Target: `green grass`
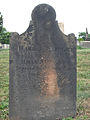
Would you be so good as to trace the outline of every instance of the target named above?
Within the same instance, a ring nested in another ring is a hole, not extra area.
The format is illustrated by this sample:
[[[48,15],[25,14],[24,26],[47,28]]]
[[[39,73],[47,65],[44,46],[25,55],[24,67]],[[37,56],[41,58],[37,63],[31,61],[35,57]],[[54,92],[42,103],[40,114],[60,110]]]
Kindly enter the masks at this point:
[[[86,98],[90,97],[90,49],[81,49],[79,50],[78,48],[77,53],[78,53],[77,56],[77,95],[80,99],[80,97]]]
[[[76,120],[90,120],[90,111],[89,113],[90,109],[90,49],[83,49],[79,48],[81,49],[77,49],[77,114],[78,114],[76,118]]]
[[[8,117],[8,97],[9,89],[8,91],[9,81],[9,50],[4,50],[0,49],[0,120],[1,118],[4,119]]]
[[[83,49],[78,47],[77,52],[77,114],[76,118],[67,117],[69,118],[63,118],[63,120],[90,120],[89,117],[90,119],[90,111],[89,113],[90,109],[90,49]],[[2,119],[3,120],[8,120],[8,100],[9,102],[8,97],[9,97],[8,95],[9,89],[8,91],[9,81],[9,50],[1,50],[0,48],[0,120]]]

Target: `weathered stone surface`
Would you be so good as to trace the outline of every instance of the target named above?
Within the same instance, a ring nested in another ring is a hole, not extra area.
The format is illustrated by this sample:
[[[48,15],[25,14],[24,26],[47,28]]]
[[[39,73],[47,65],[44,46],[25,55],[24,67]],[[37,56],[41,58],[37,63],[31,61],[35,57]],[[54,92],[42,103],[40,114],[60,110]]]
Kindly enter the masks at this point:
[[[82,41],[78,44],[83,48],[90,48],[90,41]]]
[[[20,35],[17,33],[13,33],[10,42],[10,94],[9,115],[11,120],[59,120],[59,118],[70,116],[75,116],[76,112],[76,39],[73,33],[67,36],[62,33],[59,28],[56,20],[56,14],[54,9],[50,6],[46,4],[42,4],[37,6],[36,7],[32,13],[32,20],[26,32]]]

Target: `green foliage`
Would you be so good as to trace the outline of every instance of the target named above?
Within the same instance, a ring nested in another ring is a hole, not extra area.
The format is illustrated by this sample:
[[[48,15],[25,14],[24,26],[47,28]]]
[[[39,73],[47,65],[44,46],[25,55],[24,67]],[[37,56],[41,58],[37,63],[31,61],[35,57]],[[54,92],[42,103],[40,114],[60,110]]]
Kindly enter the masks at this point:
[[[88,34],[89,39],[90,38],[90,34]]]
[[[80,46],[77,46],[77,49],[85,49]]]
[[[78,37],[78,41],[80,42],[81,41],[85,41],[86,37],[86,33],[84,32],[79,32]],[[88,38],[90,38],[90,34],[88,34]]]
[[[84,41],[84,39],[82,38],[78,38],[79,43],[80,41]]]
[[[86,37],[86,33],[84,32],[79,32],[79,36],[78,34],[79,38],[83,38],[84,41]]]
[[[67,117],[69,118],[64,118],[61,120],[73,120],[73,118],[71,117]]]
[[[9,38],[11,33],[9,32],[4,28],[3,27],[3,18],[0,11],[0,43],[5,44],[9,44]]]
[[[0,43],[5,44],[9,44],[9,40],[11,33],[10,32],[6,32],[8,31],[4,28],[2,28],[2,31],[0,33]]]

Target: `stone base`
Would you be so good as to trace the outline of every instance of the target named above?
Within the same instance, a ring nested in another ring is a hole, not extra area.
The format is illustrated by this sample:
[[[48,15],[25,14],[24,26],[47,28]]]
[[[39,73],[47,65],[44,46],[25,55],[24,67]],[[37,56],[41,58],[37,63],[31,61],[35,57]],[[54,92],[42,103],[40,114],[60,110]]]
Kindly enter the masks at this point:
[[[82,41],[81,43],[80,41],[80,46],[83,48],[90,48],[90,41]]]

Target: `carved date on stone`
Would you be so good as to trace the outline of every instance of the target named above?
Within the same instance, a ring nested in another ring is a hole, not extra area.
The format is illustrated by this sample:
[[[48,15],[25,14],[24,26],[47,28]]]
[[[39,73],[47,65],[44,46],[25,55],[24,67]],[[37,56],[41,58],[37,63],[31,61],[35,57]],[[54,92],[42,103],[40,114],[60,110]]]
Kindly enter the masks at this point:
[[[67,36],[62,33],[58,26],[58,24],[56,20],[56,15],[55,10],[49,5],[45,4],[41,4],[37,6],[36,6],[32,12],[32,20],[28,28],[24,33],[20,35],[17,33],[13,33],[10,42],[10,92],[9,97],[10,95],[9,104],[9,116],[11,120],[58,120],[61,118],[71,116],[75,116],[76,112],[76,39],[73,33]]]

